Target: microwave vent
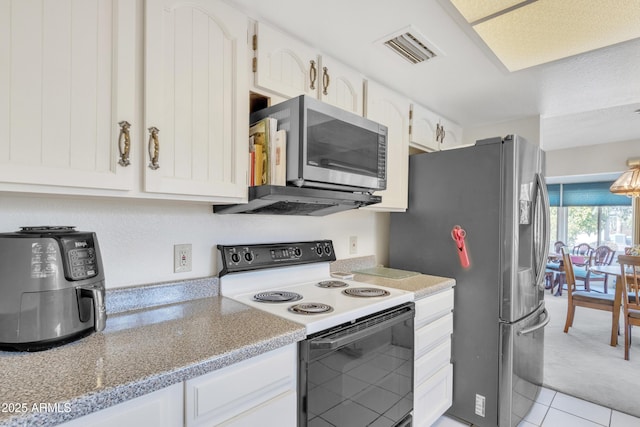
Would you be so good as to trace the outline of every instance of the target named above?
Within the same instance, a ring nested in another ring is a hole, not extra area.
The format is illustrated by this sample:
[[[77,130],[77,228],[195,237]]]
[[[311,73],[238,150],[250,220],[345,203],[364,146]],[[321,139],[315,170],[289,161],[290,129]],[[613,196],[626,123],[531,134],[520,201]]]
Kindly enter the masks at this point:
[[[391,36],[383,41],[384,45],[388,47],[410,63],[417,64],[428,60],[438,56],[438,50],[432,46],[414,28],[410,27],[411,28],[403,30],[399,33],[395,33]]]

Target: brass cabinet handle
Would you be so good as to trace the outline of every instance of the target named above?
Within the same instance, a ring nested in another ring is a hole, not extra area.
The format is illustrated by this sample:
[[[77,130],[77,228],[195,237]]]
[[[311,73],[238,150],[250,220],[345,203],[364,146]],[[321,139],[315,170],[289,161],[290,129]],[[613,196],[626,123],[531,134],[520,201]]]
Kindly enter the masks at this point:
[[[328,88],[330,84],[330,76],[329,76],[327,67],[323,67],[323,94],[326,95],[328,94]]]
[[[130,165],[129,157],[130,153],[130,135],[129,131],[131,124],[126,121],[119,121],[120,131],[118,141],[118,146],[120,158],[118,162],[121,166],[125,167]]]
[[[158,137],[159,129],[155,127],[148,128],[149,134],[148,150],[150,159],[150,162],[148,166],[150,169],[155,170],[159,168],[159,162],[158,164],[159,156],[159,141]]]
[[[310,69],[309,73],[310,81],[310,89],[315,89],[315,83],[317,76],[316,62],[314,60],[310,60]]]
[[[446,133],[443,125],[442,125],[438,123],[436,127],[436,142],[443,143],[444,139],[445,139]]]

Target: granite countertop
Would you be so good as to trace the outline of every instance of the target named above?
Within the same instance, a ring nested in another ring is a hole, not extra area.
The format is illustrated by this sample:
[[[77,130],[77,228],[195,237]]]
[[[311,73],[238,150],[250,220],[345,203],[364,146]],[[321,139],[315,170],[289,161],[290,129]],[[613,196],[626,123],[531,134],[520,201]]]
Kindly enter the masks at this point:
[[[415,273],[406,277],[398,278],[384,277],[379,275],[361,274],[356,272],[360,270],[372,268],[377,266],[376,261],[374,256],[366,256],[339,260],[333,263],[331,267],[331,271],[354,272],[354,280],[366,283],[414,292],[415,301],[433,294],[449,289],[455,285],[455,279],[437,276]]]
[[[107,290],[108,325],[104,331],[56,348],[34,353],[0,352],[0,370],[2,377],[0,396],[0,426],[52,426],[193,378],[306,338],[304,326],[250,307],[219,295],[215,277],[183,282]],[[413,292],[416,300],[455,286],[455,279],[419,274],[397,279],[375,275],[355,273],[354,280]],[[338,260],[331,265],[331,271],[355,271],[376,266],[374,256]],[[37,411],[41,404],[48,405],[49,411]]]
[[[305,338],[305,326],[262,312],[227,298],[215,295],[186,301],[157,305],[150,308],[114,313],[119,308],[111,307],[105,331],[53,349],[32,353],[0,352],[0,369],[2,373],[0,426],[42,426],[55,425],[230,365]],[[42,403],[54,405],[54,411],[42,412],[32,410],[33,406]],[[15,404],[24,404],[25,412],[18,412]],[[163,294],[173,294],[168,287]]]

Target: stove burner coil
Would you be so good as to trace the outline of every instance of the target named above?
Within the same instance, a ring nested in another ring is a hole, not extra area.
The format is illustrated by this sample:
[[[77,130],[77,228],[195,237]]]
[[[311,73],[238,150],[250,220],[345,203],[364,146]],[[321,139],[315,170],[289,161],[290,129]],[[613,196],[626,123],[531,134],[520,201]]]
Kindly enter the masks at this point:
[[[336,288],[345,287],[349,286],[345,282],[337,280],[327,280],[325,281],[321,281],[317,283],[317,287],[318,286],[322,288]]]
[[[293,292],[281,291],[269,291],[265,292],[259,293],[253,296],[254,300],[259,302],[274,303],[292,302],[302,299],[301,295]]]
[[[343,290],[343,294],[354,297],[365,297],[363,298],[372,297],[381,297],[391,295],[388,291],[382,289],[374,288],[350,288]]]
[[[291,306],[288,310],[294,313],[308,315],[328,313],[333,311],[332,307],[326,304],[320,303],[309,302],[307,303],[302,303]]]

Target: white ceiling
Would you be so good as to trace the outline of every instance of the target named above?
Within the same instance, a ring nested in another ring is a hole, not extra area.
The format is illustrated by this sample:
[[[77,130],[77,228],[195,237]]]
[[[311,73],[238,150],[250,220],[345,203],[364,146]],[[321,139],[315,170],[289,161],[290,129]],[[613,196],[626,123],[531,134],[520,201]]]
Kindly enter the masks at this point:
[[[640,109],[640,39],[635,39],[568,58],[510,73],[481,40],[455,8],[446,0],[320,0],[227,0],[255,18],[273,24],[319,50],[361,71],[369,78],[381,82],[466,128],[487,125],[535,116],[541,116],[541,146],[547,150],[640,139],[640,115],[633,111]],[[421,64],[412,65],[376,41],[411,24],[444,54]],[[601,7],[616,8],[616,0],[603,1]]]

